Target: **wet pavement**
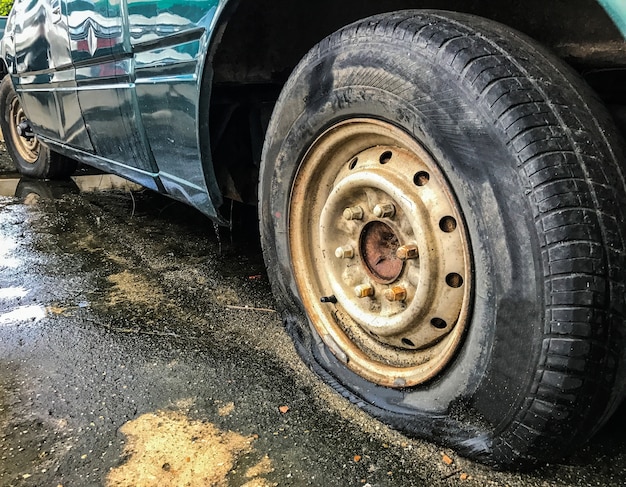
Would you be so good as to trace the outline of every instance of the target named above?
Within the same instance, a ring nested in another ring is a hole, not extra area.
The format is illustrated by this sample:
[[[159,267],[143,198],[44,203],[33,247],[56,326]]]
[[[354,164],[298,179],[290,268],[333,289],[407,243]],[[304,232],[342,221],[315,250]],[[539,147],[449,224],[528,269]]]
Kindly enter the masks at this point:
[[[275,312],[258,243],[254,211],[235,206],[232,230],[215,231],[211,222],[191,208],[105,175],[83,173],[70,182],[50,183],[18,180],[0,153],[0,255],[0,486],[251,486],[524,486],[597,486],[626,484],[625,408],[572,459],[528,473],[498,473],[432,444],[407,438],[375,421],[325,386],[301,363]]]

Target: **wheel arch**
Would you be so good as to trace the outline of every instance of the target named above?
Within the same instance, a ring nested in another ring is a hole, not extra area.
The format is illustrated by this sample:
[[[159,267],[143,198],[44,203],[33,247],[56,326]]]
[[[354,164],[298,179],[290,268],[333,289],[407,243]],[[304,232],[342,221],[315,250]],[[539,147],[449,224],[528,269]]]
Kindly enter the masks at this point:
[[[238,122],[237,135],[223,143],[217,135],[231,120],[233,103],[253,98],[273,105],[284,83],[296,65],[309,49],[329,34],[350,23],[373,14],[411,8],[440,9],[472,14],[501,22],[534,38],[581,71],[616,66],[626,66],[626,50],[619,30],[608,13],[611,0],[573,0],[569,2],[549,2],[534,0],[504,4],[498,0],[468,1],[462,0],[391,0],[384,2],[369,0],[348,0],[341,2],[323,1],[300,3],[285,0],[230,0],[221,4],[219,18],[212,33],[204,73],[201,129],[210,130],[212,142],[206,142],[203,150],[205,161],[211,161],[211,173],[218,174],[214,184],[228,197],[233,186],[250,186],[257,168],[254,163],[248,166],[232,165],[231,158],[215,152],[220,143],[228,155],[238,149],[241,133],[248,133],[249,116],[244,115]],[[260,159],[260,147],[266,128],[265,120],[259,120],[260,141],[249,140],[254,159]],[[247,203],[256,203],[256,195],[248,192]]]
[[[468,1],[461,0],[391,0],[383,3],[371,0],[347,0],[339,3],[325,0],[303,4],[282,0],[273,1],[265,0],[258,1],[238,0],[229,2],[224,12],[224,21],[228,23],[214,48],[213,66],[216,83],[282,82],[308,50],[327,35],[352,22],[371,15],[388,11],[419,8],[448,10],[477,15],[506,24],[528,35],[574,64],[585,64],[626,60],[626,51],[611,43],[623,40],[619,30],[601,3],[610,12],[617,11],[611,0],[573,0],[569,2],[549,2],[534,0],[504,4],[498,0]],[[619,16],[614,15],[615,21],[619,22]]]

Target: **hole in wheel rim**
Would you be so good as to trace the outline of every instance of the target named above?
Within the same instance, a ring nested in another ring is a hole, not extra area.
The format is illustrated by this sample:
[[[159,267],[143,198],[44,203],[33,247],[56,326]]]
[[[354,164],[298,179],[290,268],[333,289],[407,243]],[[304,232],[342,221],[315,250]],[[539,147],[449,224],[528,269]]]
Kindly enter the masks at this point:
[[[451,233],[452,232],[456,229],[457,225],[456,219],[451,216],[447,216],[443,218],[440,221],[439,225],[441,230],[447,233]]]
[[[391,151],[386,151],[382,153],[379,160],[380,164],[384,164],[388,163],[391,159],[393,154],[392,153]]]
[[[462,286],[463,284],[463,280],[462,276],[457,273],[451,273],[446,276],[446,281],[447,285],[453,288],[458,288]]]
[[[430,178],[429,172],[421,171],[417,173],[414,176],[413,180],[415,185],[420,187],[424,186],[429,182]]]
[[[439,329],[444,329],[448,326],[447,325],[446,321],[440,318],[435,318],[431,319],[431,325],[436,328]]]

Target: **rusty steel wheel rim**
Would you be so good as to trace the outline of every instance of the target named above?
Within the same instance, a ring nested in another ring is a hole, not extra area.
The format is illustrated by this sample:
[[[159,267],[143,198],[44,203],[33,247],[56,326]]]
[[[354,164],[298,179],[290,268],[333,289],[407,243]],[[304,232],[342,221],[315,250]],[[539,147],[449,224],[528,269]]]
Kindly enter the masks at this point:
[[[16,96],[14,97],[10,105],[10,121],[9,125],[11,133],[11,137],[17,151],[22,159],[29,164],[33,164],[38,160],[40,144],[36,137],[33,137],[29,140],[18,133],[17,129],[18,125],[27,119],[27,118]]]
[[[406,387],[424,383],[441,371],[456,355],[467,324],[470,305],[472,276],[470,247],[461,211],[448,183],[435,161],[417,141],[392,125],[372,119],[354,119],[336,124],[318,138],[304,156],[293,185],[289,217],[289,240],[293,271],[298,291],[311,322],[329,349],[354,372],[371,381],[388,387]]]

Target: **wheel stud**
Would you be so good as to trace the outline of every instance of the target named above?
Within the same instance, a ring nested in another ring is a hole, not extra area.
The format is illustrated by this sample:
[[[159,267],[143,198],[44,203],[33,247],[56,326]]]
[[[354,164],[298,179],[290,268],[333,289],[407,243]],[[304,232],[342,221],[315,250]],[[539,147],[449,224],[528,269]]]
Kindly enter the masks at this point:
[[[355,287],[354,290],[357,297],[360,298],[370,297],[374,295],[374,288],[369,284],[362,284]]]
[[[373,211],[374,215],[378,218],[386,218],[395,216],[396,209],[394,205],[390,203],[385,203],[383,204],[378,204],[374,207]]]
[[[385,298],[389,301],[394,302],[399,301],[403,301],[407,298],[407,293],[405,288],[401,286],[393,286],[393,287],[386,289],[384,293]]]
[[[345,245],[347,246],[338,247],[335,251],[335,256],[340,259],[350,259],[354,257],[354,248],[349,245]]]
[[[413,244],[407,244],[401,246],[397,248],[396,253],[396,257],[401,260],[406,260],[418,258],[419,254],[417,245]]]
[[[363,218],[364,214],[363,210],[360,206],[356,206],[354,207],[350,207],[345,209],[343,213],[343,215],[344,219],[349,220],[360,220]]]

